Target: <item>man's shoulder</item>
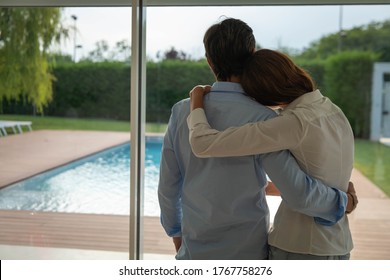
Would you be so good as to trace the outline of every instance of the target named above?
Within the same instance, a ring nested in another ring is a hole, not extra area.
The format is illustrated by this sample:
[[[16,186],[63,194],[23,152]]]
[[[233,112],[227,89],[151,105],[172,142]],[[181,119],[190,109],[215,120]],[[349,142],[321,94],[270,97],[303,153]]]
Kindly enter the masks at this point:
[[[190,103],[190,99],[189,98],[185,98],[185,99],[180,100],[175,103],[172,107],[172,110],[176,110],[181,109],[184,107],[185,108],[189,108]]]
[[[190,111],[190,100],[191,99],[187,98],[179,101],[174,104],[171,109],[171,119],[175,121],[177,121],[180,119],[186,118],[189,115]]]
[[[278,115],[275,111],[270,108],[263,105],[255,101],[251,102],[237,102],[234,106],[235,111],[240,111],[251,121],[261,121],[276,117]]]
[[[241,116],[244,123],[250,121],[260,121],[265,120],[276,117],[277,113],[272,109],[261,104],[251,99],[246,96],[241,96],[233,99],[225,98],[210,99],[206,97],[205,102],[206,106],[205,107],[206,112],[210,113],[210,110],[227,111],[231,114],[237,114],[237,116]],[[185,98],[175,103],[172,107],[172,114],[176,116],[187,116],[190,112],[190,98]]]
[[[172,107],[171,109],[171,113],[175,115],[180,114],[189,114],[190,112],[190,100],[191,99],[187,98],[176,102]]]
[[[263,120],[269,118],[277,116],[276,112],[268,107],[264,106],[253,99],[244,94],[239,94],[226,94],[225,96],[217,95],[212,98],[206,100],[206,107],[218,108],[221,110],[228,110],[232,113],[242,112],[249,118],[254,118],[259,120]]]

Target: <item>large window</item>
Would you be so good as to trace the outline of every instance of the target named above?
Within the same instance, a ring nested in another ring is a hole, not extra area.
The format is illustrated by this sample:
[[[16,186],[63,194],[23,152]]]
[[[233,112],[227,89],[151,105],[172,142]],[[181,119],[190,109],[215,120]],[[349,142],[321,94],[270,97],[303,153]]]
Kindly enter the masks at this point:
[[[53,99],[43,110],[43,116],[27,98],[19,100],[3,99],[1,121],[32,121],[33,134],[41,137],[30,139],[26,129],[23,134],[14,134],[12,127],[5,128],[8,135],[0,138],[0,148],[8,149],[19,139],[26,149],[35,141],[42,152],[34,157],[31,154],[11,154],[8,159],[7,168],[15,164],[11,171],[0,164],[0,173],[19,172],[20,178],[10,178],[1,187],[119,144],[119,150],[105,152],[105,157],[92,158],[91,161],[112,161],[113,158],[125,156],[112,164],[119,169],[99,165],[95,169],[75,171],[83,174],[95,172],[92,177],[99,181],[92,183],[109,189],[87,190],[77,193],[73,188],[69,191],[71,203],[78,201],[81,205],[78,210],[63,210],[61,204],[57,210],[23,209],[15,207],[11,211],[0,210],[0,214],[13,221],[5,239],[0,239],[1,258],[25,258],[27,251],[32,258],[173,259],[175,254],[172,240],[166,236],[159,222],[159,207],[156,199],[161,140],[166,128],[171,108],[176,102],[188,96],[188,91],[196,84],[213,84],[214,78],[204,58],[203,34],[209,26],[225,17],[240,18],[253,28],[259,47],[282,50],[306,65],[351,48],[370,28],[390,21],[390,5],[344,5],[293,6],[301,1],[291,1],[291,6],[271,6],[267,1],[147,1],[150,6],[142,8],[128,6],[128,1],[60,1],[62,21],[69,37],[50,49],[49,61],[53,62]],[[111,184],[121,177],[126,185],[122,194]],[[34,5],[30,1],[9,1],[1,5]],[[280,199],[269,198],[272,214],[274,214]],[[79,191],[87,183],[82,180],[70,183]],[[23,173],[19,165],[31,166],[31,173]],[[36,1],[38,6],[53,5],[53,1]],[[103,198],[115,197],[106,204],[95,204]],[[39,223],[50,222],[51,228],[39,228]],[[319,72],[317,81],[320,87],[325,85]],[[79,210],[90,203],[95,210]],[[102,175],[103,171],[117,175],[113,178]],[[131,139],[131,149],[121,145]],[[33,192],[16,193],[31,198]],[[56,180],[62,183],[68,180],[60,177]],[[85,162],[75,164],[84,168]],[[49,189],[47,186],[40,186],[40,190]],[[384,46],[372,44],[370,46],[380,48]],[[0,56],[3,45],[0,39]],[[75,166],[65,167],[66,172]],[[34,180],[28,184],[37,185]]]

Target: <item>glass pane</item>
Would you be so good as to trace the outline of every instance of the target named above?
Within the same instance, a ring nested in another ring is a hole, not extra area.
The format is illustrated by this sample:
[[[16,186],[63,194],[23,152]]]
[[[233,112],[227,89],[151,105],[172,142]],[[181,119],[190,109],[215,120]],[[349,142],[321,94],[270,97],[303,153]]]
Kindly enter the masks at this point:
[[[388,30],[390,5],[354,6],[347,6],[261,6],[239,7],[150,7],[147,11],[147,53],[148,57],[147,72],[147,123],[156,123],[158,128],[154,132],[163,133],[167,124],[172,106],[176,103],[188,97],[188,93],[192,87],[198,84],[212,84],[214,79],[204,57],[203,36],[208,27],[226,17],[231,17],[243,20],[253,28],[258,47],[278,50],[288,54],[298,64],[308,69],[322,90],[326,85],[321,66],[328,57],[353,50],[363,51],[371,50],[382,56],[376,61],[389,61],[389,50],[385,43],[389,39],[384,30]],[[356,231],[357,226],[365,224],[360,221],[352,224],[356,240],[352,259],[364,258],[364,242],[371,242],[377,238],[372,236],[369,241]],[[155,251],[162,258],[171,258],[174,250],[172,240],[161,237],[160,243],[156,244]],[[267,197],[271,212],[271,222],[280,202],[280,198]],[[361,178],[359,170],[355,169],[352,179],[358,189]],[[384,250],[373,250],[369,257],[376,258],[376,254],[386,256]],[[374,190],[381,188],[389,193],[387,183],[378,183]],[[356,150],[365,149],[363,144],[357,141]],[[178,163],[183,167],[181,171],[189,167],[184,163]],[[360,157],[356,159],[365,162],[364,157]],[[157,224],[159,217],[154,217]],[[360,237],[366,241],[360,242]],[[382,163],[380,168],[385,168]],[[375,172],[383,174],[387,172]],[[375,221],[382,225],[381,221]],[[186,133],[184,128],[181,132]]]
[[[11,96],[0,95],[2,135],[0,141],[0,220],[0,259],[128,259],[129,243],[130,130],[130,84],[131,8],[92,7],[88,8],[0,8],[2,18],[17,19],[23,13],[32,22],[12,21],[6,26],[1,26],[0,60],[6,59],[14,68],[0,66],[0,89],[9,88]],[[59,44],[52,43],[43,54],[44,29],[48,26],[45,17],[50,16],[54,21],[59,17],[58,35],[62,35]],[[40,49],[34,49],[33,32],[40,34]],[[10,71],[18,78],[8,83],[2,78]],[[22,86],[33,87],[38,83],[37,91],[26,91]],[[14,37],[19,38],[20,44],[10,45]],[[42,77],[49,79],[51,88],[42,82]],[[42,102],[46,93],[49,97],[46,103]],[[40,52],[43,62],[33,51]],[[38,61],[38,66],[30,63]],[[23,35],[24,27],[28,32]],[[50,66],[46,69],[46,60]],[[27,67],[36,67],[32,71]],[[33,76],[35,72],[42,76]]]

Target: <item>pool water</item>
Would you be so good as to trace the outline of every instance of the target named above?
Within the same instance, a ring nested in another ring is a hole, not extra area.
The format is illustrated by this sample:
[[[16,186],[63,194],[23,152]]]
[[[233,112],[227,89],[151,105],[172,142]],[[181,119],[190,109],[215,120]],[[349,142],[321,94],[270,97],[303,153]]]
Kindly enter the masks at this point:
[[[42,211],[80,213],[113,214],[128,215],[130,207],[129,201],[130,191],[130,144],[126,144],[102,152],[72,163],[38,175],[0,190],[0,209]],[[158,204],[157,191],[162,143],[161,139],[146,142],[145,168],[144,213],[148,216],[159,216],[160,212]]]

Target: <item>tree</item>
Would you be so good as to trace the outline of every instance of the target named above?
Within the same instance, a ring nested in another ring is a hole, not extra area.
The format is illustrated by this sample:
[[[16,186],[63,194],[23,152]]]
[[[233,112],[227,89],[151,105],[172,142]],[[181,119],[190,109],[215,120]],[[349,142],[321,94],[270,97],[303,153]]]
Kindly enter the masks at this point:
[[[74,63],[73,58],[72,56],[68,54],[58,53],[52,53],[49,55],[49,59],[50,63],[55,65],[59,64],[70,63]]]
[[[115,46],[112,56],[114,60],[126,62],[130,62],[131,58],[131,46],[127,40],[121,40],[123,41],[118,41]]]
[[[95,49],[89,52],[87,60],[90,60],[95,62],[99,62],[108,61],[108,57],[109,47],[108,42],[104,40],[102,40],[95,43]]]
[[[105,40],[101,40],[95,43],[95,49],[89,52],[88,56],[81,59],[80,61],[101,62],[116,61],[121,62],[125,62],[129,63],[131,54],[131,47],[127,40],[123,40],[116,42],[114,49],[110,51],[109,43]]]
[[[164,58],[162,59],[171,60],[187,60],[187,54],[183,51],[178,51],[173,47],[171,47],[171,49],[167,51],[164,52]]]
[[[54,79],[48,61],[48,50],[53,42],[58,42],[66,31],[61,24],[61,8],[0,8],[0,103],[3,99],[12,100],[18,100],[22,99],[33,104],[38,112],[42,112],[43,107],[47,105],[51,100],[52,96],[52,82]]]
[[[379,54],[379,61],[390,61],[390,49],[389,45],[390,39],[390,20],[382,22],[373,22],[367,25],[352,28],[352,29],[339,32],[325,36],[312,43],[309,48],[305,49],[300,56],[301,58],[310,59],[320,58],[324,59],[331,55],[332,55],[341,51],[372,51]]]

